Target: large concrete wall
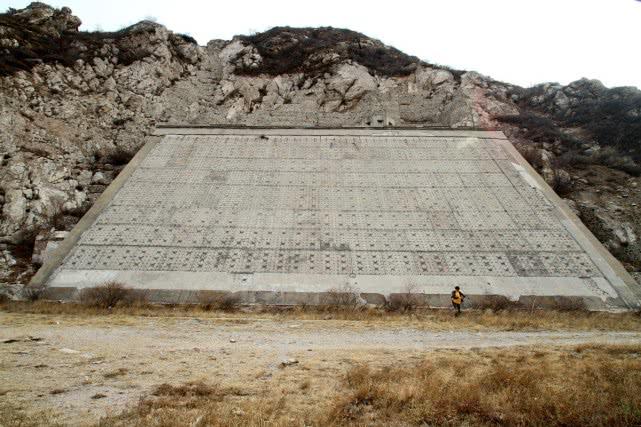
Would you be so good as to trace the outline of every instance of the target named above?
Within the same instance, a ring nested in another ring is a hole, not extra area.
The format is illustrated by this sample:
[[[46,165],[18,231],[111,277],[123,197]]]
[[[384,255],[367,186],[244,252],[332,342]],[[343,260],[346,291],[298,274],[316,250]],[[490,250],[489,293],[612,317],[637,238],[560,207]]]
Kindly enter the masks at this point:
[[[169,128],[160,130],[161,139],[148,144],[81,223],[50,264],[45,265],[33,283],[48,283],[51,296],[75,298],[78,289],[116,280],[137,288],[152,290],[153,299],[170,302],[196,302],[201,291],[229,291],[238,293],[247,302],[281,303],[320,303],[331,289],[357,289],[366,301],[381,302],[411,289],[431,305],[448,304],[447,294],[457,284],[470,296],[503,295],[513,300],[529,301],[562,296],[584,299],[592,309],[637,307],[638,291],[635,283],[613,257],[598,243],[520,156],[501,133],[480,131],[373,129],[253,129]]]

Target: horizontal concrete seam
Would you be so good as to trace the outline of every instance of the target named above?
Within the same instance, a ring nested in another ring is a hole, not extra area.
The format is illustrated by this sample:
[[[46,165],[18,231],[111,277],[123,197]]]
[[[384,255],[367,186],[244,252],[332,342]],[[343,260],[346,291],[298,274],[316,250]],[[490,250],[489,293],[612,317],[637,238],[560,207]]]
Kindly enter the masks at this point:
[[[250,248],[246,247],[230,246],[192,246],[156,245],[142,244],[140,245],[120,243],[116,244],[101,244],[80,242],[77,246],[90,247],[105,247],[112,246],[138,248],[171,248],[182,249],[186,248],[193,249],[226,250],[265,251],[298,251],[317,252],[350,253],[354,252],[383,253],[387,252],[400,253],[427,253],[432,254],[436,253],[443,254],[456,253],[457,255],[466,254],[495,254],[499,255],[516,254],[556,254],[560,253],[569,254],[573,253],[578,255],[585,252],[581,250],[557,250],[553,251],[517,250],[509,249],[501,250],[467,249],[459,251],[451,248],[434,250],[415,250],[395,249],[391,250],[375,249],[344,249],[328,248],[328,249],[300,247],[296,248],[289,247],[281,248],[254,246]]]

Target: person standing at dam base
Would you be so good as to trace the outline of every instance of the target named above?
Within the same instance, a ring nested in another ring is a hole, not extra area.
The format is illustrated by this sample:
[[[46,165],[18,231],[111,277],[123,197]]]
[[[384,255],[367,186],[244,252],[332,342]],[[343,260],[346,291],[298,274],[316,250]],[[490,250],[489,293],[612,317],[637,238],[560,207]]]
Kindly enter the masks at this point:
[[[452,290],[451,298],[453,306],[456,311],[455,312],[455,316],[459,316],[461,313],[461,306],[465,297],[464,293],[462,292],[461,291],[459,286],[455,286],[455,288],[453,292]]]

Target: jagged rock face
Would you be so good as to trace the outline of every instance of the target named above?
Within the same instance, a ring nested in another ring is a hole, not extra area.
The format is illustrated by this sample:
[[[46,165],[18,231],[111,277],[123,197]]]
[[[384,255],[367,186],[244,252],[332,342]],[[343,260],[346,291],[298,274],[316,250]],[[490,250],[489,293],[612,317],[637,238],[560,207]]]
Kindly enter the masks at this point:
[[[213,40],[202,48],[187,36],[175,34],[158,24],[143,22],[114,33],[79,33],[80,20],[66,8],[58,10],[36,2],[25,9],[0,16],[0,212],[0,241],[8,255],[0,259],[0,270],[5,271],[21,264],[9,262],[10,251],[31,240],[44,228],[70,229],[139,147],[143,145],[156,123],[354,126],[371,124],[373,115],[383,117],[384,124],[400,126],[431,125],[462,127],[502,128],[519,146],[536,149],[535,164],[551,184],[588,192],[591,186],[578,183],[571,165],[559,166],[557,160],[565,152],[566,140],[539,124],[527,127],[522,120],[507,120],[533,111],[545,113],[560,128],[584,98],[592,99],[597,106],[603,96],[616,96],[595,82],[581,81],[568,86],[546,85],[529,91],[490,79],[480,74],[447,69],[427,64],[363,35],[346,30],[277,28],[251,37],[237,37],[230,41]],[[625,218],[614,218],[630,224],[623,233],[603,227],[602,240],[632,241],[641,234],[641,225]],[[641,255],[624,259],[633,268],[641,268]],[[582,142],[595,152],[602,149],[596,140]],[[607,196],[592,202],[596,209],[605,209]],[[627,100],[636,99],[634,92],[624,91]],[[22,280],[14,274],[0,281]],[[564,197],[577,199],[570,190]],[[631,217],[636,210],[627,205]]]
[[[59,38],[65,31],[77,31],[82,21],[77,17],[72,15],[72,11],[68,7],[64,7],[59,10],[54,9],[43,3],[33,2],[25,9],[18,11],[12,15],[20,24],[38,28],[44,33],[55,38]]]
[[[595,140],[599,145],[617,148],[620,155],[626,155],[638,163],[641,159],[641,91],[633,87],[621,87],[608,89],[598,80],[581,79],[566,86],[547,83],[527,89],[514,90],[514,97],[522,107],[545,115],[556,120],[563,128],[581,128],[583,138]]]
[[[2,216],[0,235],[5,242],[18,243],[43,226],[48,226],[55,217],[67,214],[78,214],[87,209],[108,181],[92,182],[93,170],[119,161],[118,157],[131,156],[144,141],[145,136],[156,120],[162,93],[176,82],[196,72],[198,64],[206,63],[203,49],[157,24],[143,22],[120,32],[117,38],[101,37],[79,51],[87,52],[93,48],[93,56],[81,55],[69,66],[54,62],[34,64],[29,70],[16,70],[10,75],[0,78],[0,121],[3,131],[0,137],[0,152],[3,158],[0,179]],[[59,37],[63,33],[76,31],[80,21],[71,15],[69,9],[57,10],[41,4],[33,4],[26,9],[11,15],[12,19],[42,28],[37,37]],[[19,39],[19,45],[29,44],[33,39]],[[9,51],[4,54],[14,58],[20,55]],[[133,61],[123,66],[122,58]],[[76,43],[82,43],[83,38],[77,38]]]

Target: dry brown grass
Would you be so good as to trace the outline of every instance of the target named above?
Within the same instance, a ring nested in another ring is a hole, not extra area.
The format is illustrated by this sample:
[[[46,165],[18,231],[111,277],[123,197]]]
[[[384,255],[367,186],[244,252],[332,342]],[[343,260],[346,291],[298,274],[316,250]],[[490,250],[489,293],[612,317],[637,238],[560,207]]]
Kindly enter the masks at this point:
[[[217,310],[228,312],[232,312],[238,310],[242,304],[239,296],[229,292],[202,292],[199,298],[200,308],[206,311]]]
[[[110,309],[93,305],[40,301],[31,302],[10,301],[0,306],[0,312],[19,314],[52,315],[72,317],[85,322],[103,322],[103,316],[109,316],[109,323],[118,320],[126,323],[138,317],[152,317],[175,318],[194,317],[244,321],[260,319],[276,320],[315,321],[336,320],[353,322],[372,326],[378,324],[408,326],[426,330],[449,330],[453,328],[469,330],[533,331],[538,330],[558,330],[641,331],[641,314],[633,312],[614,313],[586,311],[563,306],[555,310],[543,310],[515,309],[510,304],[506,306],[499,301],[491,307],[464,311],[462,316],[454,318],[452,310],[416,308],[410,311],[391,311],[384,307],[361,306],[357,307],[342,307],[333,305],[313,306],[275,307],[270,306],[242,307],[235,306],[234,310],[204,306],[200,304],[188,305],[118,304]]]
[[[399,311],[405,313],[411,312],[415,310],[421,306],[421,301],[417,286],[411,283],[406,285],[403,292],[395,295],[395,297],[390,300],[387,309],[394,311]]]
[[[474,305],[474,309],[484,310],[482,311],[488,310],[494,312],[513,311],[517,310],[524,309],[524,306],[518,301],[513,301],[504,296],[498,295],[488,296],[484,298]]]
[[[46,291],[46,287],[42,286],[25,286],[25,287],[22,292],[23,297],[29,301],[33,302],[38,300],[43,296],[45,289]]]
[[[128,369],[124,368],[118,368],[118,369],[103,374],[103,378],[110,379],[126,375],[129,371]]]
[[[223,396],[227,393],[218,388],[201,382],[190,382],[178,386],[174,386],[167,384],[163,384],[157,387],[155,391],[152,393],[154,396],[165,397],[176,399],[181,398],[204,397],[212,399]]]
[[[60,426],[64,425],[56,421],[56,415],[51,411],[39,411],[35,412],[26,410],[21,406],[7,400],[4,401],[0,400],[0,426],[40,427],[45,425],[48,426]]]
[[[449,424],[494,425],[638,425],[641,421],[641,345],[629,346],[617,346],[614,352],[608,348],[594,346],[576,351],[528,351],[500,352],[454,355],[438,355],[412,367],[391,367],[374,371],[365,366],[355,368],[348,372],[344,383],[347,392],[335,402],[327,418],[330,423],[357,425],[387,425],[394,422],[403,425],[436,425]]]
[[[222,419],[225,415],[230,417],[230,421],[234,420],[233,412],[236,406],[224,403],[224,400],[240,394],[236,388],[225,388],[199,381],[178,385],[162,384],[154,389],[151,395],[141,400],[138,405],[116,416],[103,418],[100,422],[99,426],[125,426],[138,425],[142,426],[151,425],[158,426],[199,425],[203,426],[216,425],[235,425],[231,422],[226,422]]]
[[[357,310],[366,304],[360,295],[360,290],[349,284],[343,284],[327,291],[322,300],[325,310],[350,310],[352,311]]]
[[[305,425],[325,426],[500,425],[638,425],[641,421],[641,346],[635,345],[609,347],[592,345],[573,348],[466,351],[442,351],[429,354],[421,361],[410,366],[388,366],[375,369],[365,365],[355,366],[342,375],[341,387],[325,398],[310,393],[306,399],[313,399],[313,410],[301,411],[295,398],[273,393],[269,386],[260,396],[247,396],[234,389],[201,382],[173,386],[164,383],[136,406],[116,416],[104,418],[100,425],[175,426],[202,425],[220,426]]]

